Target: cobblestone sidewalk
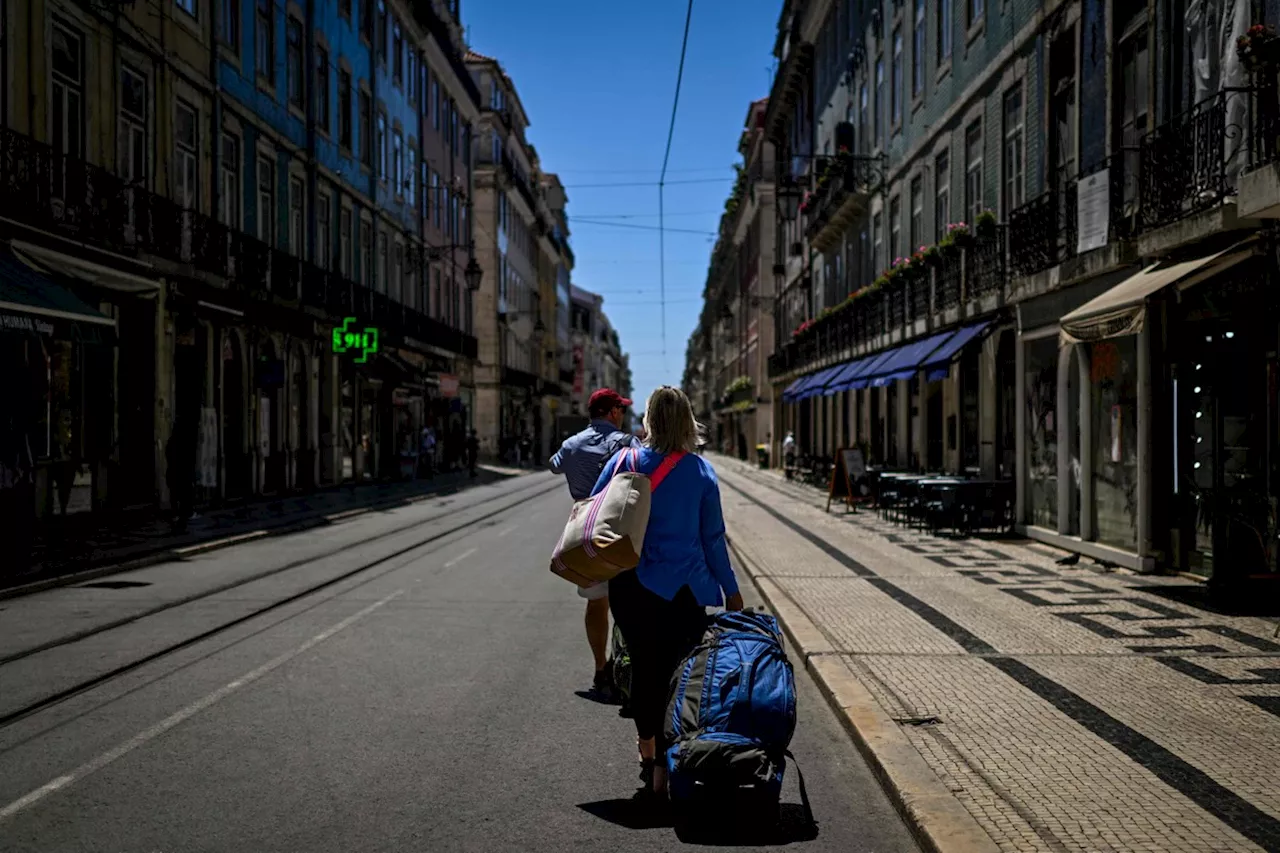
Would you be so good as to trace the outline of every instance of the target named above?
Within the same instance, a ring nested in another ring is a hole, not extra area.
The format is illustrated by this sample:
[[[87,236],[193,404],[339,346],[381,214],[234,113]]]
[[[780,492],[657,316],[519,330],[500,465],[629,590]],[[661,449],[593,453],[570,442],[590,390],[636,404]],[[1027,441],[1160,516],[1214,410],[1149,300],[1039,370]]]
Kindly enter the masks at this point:
[[[1060,566],[1048,555],[1017,542],[939,537],[884,522],[868,511],[824,513],[817,492],[731,459],[716,457],[730,539],[736,548],[816,625],[841,661],[892,718],[933,771],[1003,851],[1280,851],[1280,640],[1273,639],[1275,621],[1217,614],[1199,606],[1199,586],[1187,580]]]

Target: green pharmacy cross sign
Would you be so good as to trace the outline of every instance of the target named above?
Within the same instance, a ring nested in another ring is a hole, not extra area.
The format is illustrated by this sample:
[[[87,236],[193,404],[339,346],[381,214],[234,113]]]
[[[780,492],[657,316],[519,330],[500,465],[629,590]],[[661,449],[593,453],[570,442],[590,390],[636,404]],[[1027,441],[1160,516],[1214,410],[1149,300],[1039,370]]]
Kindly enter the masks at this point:
[[[378,351],[379,347],[379,330],[375,327],[367,327],[362,330],[352,328],[358,321],[353,317],[345,317],[342,326],[333,330],[332,349],[335,354],[354,352],[359,354],[352,360],[356,363],[366,363],[369,355]]]

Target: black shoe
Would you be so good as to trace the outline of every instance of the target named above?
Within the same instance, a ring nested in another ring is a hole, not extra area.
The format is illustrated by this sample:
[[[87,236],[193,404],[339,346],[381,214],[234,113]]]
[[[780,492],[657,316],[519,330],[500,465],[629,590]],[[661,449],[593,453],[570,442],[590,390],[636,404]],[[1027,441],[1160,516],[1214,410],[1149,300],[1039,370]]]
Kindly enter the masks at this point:
[[[615,693],[610,669],[607,665],[603,670],[598,671],[595,675],[593,682],[593,691],[597,696],[606,701],[611,702],[615,701]]]

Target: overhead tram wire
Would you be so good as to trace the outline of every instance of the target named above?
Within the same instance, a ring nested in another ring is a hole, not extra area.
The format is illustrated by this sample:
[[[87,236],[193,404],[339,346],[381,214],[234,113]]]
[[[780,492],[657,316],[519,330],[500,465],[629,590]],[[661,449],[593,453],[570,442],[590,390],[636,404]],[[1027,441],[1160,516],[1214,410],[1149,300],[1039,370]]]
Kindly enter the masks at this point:
[[[665,240],[664,189],[670,154],[686,55],[693,5],[693,0],[688,1],[672,109],[661,172],[658,184],[659,206],[659,240],[660,316],[663,365],[665,372],[667,342],[666,338],[665,291]]]

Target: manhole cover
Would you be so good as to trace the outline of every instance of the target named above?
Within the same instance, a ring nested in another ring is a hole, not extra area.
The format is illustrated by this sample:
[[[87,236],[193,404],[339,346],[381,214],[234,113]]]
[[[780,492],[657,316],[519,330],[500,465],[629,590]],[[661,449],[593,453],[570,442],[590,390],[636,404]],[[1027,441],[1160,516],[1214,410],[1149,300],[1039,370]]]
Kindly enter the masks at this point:
[[[83,584],[78,588],[121,589],[143,587],[151,585],[149,582],[127,581],[104,581],[91,583]]]

